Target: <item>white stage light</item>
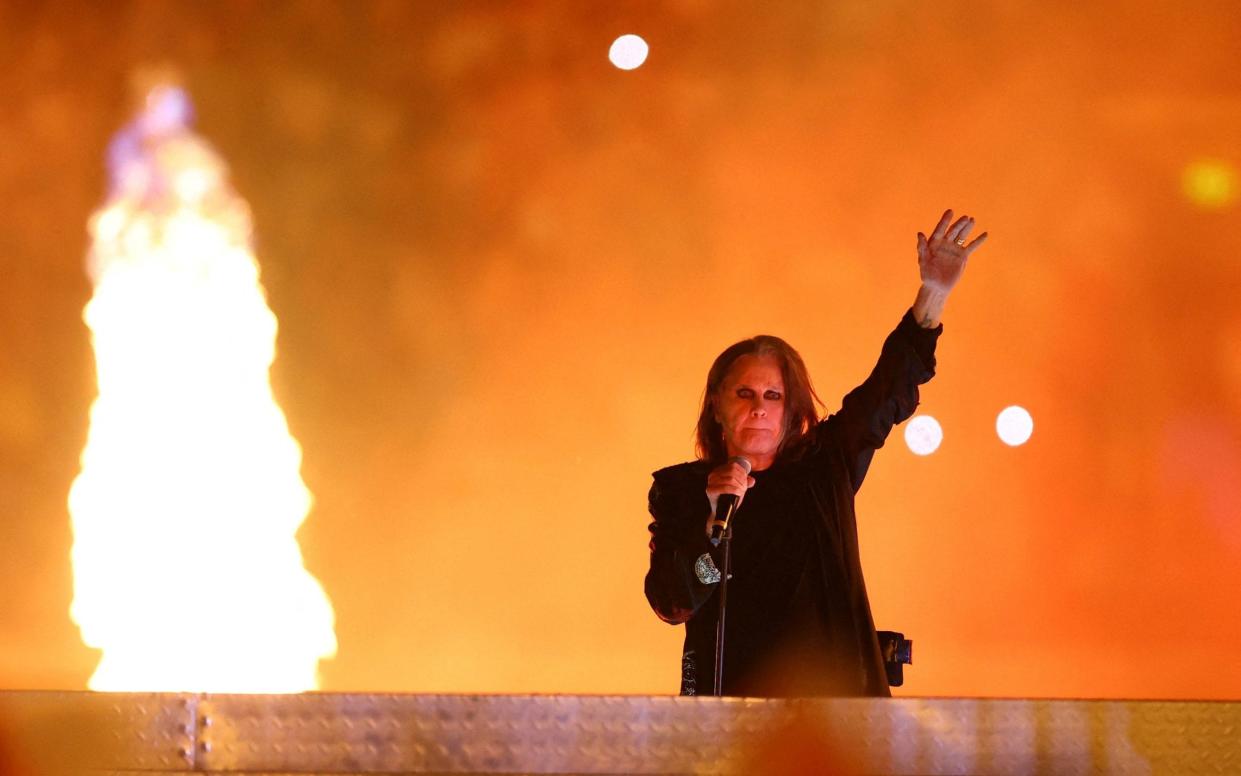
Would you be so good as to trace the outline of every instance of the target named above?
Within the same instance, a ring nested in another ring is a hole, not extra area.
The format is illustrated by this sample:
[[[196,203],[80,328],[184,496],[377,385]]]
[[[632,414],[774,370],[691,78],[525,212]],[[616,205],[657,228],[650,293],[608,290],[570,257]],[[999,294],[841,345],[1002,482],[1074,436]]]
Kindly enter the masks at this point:
[[[1033,428],[1033,421],[1029,412],[1022,407],[1014,405],[1006,408],[999,413],[996,422],[996,430],[998,435],[1003,442],[1011,446],[1018,446],[1025,443],[1030,438]]]
[[[942,442],[943,434],[941,426],[934,417],[927,415],[920,415],[908,421],[904,433],[905,441],[910,450],[917,455],[923,456],[931,454],[936,451]]]
[[[617,38],[611,45],[608,56],[610,61],[618,68],[624,70],[634,70],[645,62],[649,52],[648,44],[639,35],[627,34]]]

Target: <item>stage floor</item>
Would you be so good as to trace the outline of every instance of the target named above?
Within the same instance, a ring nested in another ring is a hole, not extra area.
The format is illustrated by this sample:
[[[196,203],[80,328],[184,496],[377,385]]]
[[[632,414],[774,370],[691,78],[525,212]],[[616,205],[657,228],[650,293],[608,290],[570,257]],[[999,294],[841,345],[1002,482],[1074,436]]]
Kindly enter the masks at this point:
[[[108,773],[113,774],[231,773],[266,774],[479,773],[845,773],[908,774],[1241,773],[1241,702],[1090,701],[915,698],[767,700],[625,696],[477,696],[308,693],[295,695],[128,694],[0,691],[0,774]]]

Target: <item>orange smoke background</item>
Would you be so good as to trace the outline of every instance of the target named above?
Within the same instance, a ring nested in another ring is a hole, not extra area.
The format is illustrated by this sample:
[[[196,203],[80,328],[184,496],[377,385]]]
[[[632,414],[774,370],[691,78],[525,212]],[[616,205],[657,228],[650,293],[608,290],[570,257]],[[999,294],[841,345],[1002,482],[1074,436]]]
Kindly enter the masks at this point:
[[[692,429],[708,363],[728,343],[759,332],[780,334],[800,349],[829,408],[865,374],[917,289],[915,239],[947,206],[973,214],[991,234],[947,308],[937,377],[924,388],[922,409],[942,422],[946,440],[934,456],[914,457],[897,432],[876,458],[858,503],[867,581],[878,625],[915,639],[904,695],[1241,698],[1231,646],[1241,641],[1241,220],[1235,199],[1241,156],[1241,12],[1233,2],[1009,2],[344,3],[5,3],[0,6],[0,584],[0,688],[83,688],[98,659],[72,625],[67,491],[78,470],[95,389],[91,344],[80,314],[89,296],[86,221],[106,192],[104,149],[132,112],[131,77],[144,67],[174,65],[197,106],[199,132],[218,148],[253,211],[262,279],[280,326],[273,387],[304,453],[303,477],[317,501],[299,535],[308,566],[336,608],[339,657],[321,666],[325,691],[671,693],[677,688],[681,631],[657,621],[643,598],[649,471],[692,457]],[[1009,403],[1028,407],[1036,424],[1030,443],[1011,449],[995,438],[994,416]],[[612,39],[632,31],[652,45],[646,65],[623,73],[605,59]],[[205,568],[151,584],[184,586],[186,618],[228,568]]]

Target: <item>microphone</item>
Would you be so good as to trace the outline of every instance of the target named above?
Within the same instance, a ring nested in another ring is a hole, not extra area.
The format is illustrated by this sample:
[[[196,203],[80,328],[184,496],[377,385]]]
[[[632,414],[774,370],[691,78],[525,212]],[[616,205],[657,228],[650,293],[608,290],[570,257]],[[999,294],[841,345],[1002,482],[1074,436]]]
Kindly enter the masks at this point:
[[[728,531],[729,523],[738,506],[740,499],[736,494],[724,493],[719,496],[717,502],[716,518],[712,523],[710,541],[713,547],[718,547],[724,535]],[[747,477],[753,467],[746,457],[736,456],[729,459],[729,463],[738,464],[743,470]]]

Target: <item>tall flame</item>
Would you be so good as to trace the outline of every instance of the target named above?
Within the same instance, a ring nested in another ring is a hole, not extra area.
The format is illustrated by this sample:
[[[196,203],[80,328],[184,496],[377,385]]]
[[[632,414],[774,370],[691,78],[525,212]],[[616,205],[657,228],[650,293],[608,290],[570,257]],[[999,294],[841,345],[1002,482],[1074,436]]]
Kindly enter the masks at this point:
[[[88,261],[95,291],[83,314],[93,336],[99,388],[79,474],[68,495],[73,527],[74,600],[70,612],[86,644],[104,651],[89,686],[96,690],[295,692],[316,688],[318,660],[335,655],[334,614],[320,585],[305,569],[295,534],[308,512],[312,499],[299,474],[301,453],[272,394],[267,372],[274,357],[276,320],[266,303],[251,245],[248,205],[229,186],[225,164],[207,143],[188,129],[191,108],[183,90],[162,85],[149,92],[141,115],[115,137],[109,152],[112,184],[107,202],[91,219],[92,248]]]

